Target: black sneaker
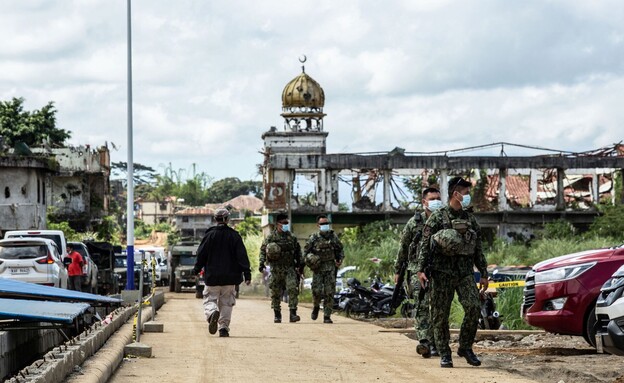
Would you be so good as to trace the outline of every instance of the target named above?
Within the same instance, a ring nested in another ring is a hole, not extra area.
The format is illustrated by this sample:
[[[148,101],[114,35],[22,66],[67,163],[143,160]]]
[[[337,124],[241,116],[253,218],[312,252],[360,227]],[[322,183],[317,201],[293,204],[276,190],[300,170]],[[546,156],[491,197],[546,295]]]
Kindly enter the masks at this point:
[[[416,352],[424,358],[430,358],[431,356],[431,352],[430,347],[428,342],[420,342],[416,347]]]
[[[229,333],[228,329],[224,328],[220,329],[219,330],[219,337],[229,337]]]
[[[481,362],[471,349],[467,349],[465,350],[459,349],[457,353],[460,356],[465,358],[467,362],[468,363],[473,366],[480,366]]]
[[[220,312],[218,311],[214,311],[210,316],[208,320],[209,324],[209,333],[214,335],[217,331],[218,325],[218,321],[220,316]]]
[[[442,355],[440,359],[440,366],[443,368],[452,368],[453,366],[452,358],[451,355]]]
[[[332,320],[329,316],[325,316],[324,319],[323,323],[330,324],[334,323],[333,322]]]

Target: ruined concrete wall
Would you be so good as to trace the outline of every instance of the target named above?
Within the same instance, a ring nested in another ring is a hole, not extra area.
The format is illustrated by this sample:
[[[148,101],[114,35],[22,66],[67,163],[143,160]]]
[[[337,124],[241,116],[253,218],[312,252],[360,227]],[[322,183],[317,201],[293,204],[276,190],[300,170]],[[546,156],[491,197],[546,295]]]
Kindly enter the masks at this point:
[[[0,230],[3,231],[21,229],[44,229],[46,222],[45,181],[47,177],[46,172],[40,169],[24,167],[17,167],[15,168],[2,168],[0,175]]]
[[[79,176],[58,176],[51,179],[50,196],[50,205],[56,208],[56,214],[74,214],[87,212],[89,204],[88,198],[89,196],[88,187],[83,181],[83,177]]]

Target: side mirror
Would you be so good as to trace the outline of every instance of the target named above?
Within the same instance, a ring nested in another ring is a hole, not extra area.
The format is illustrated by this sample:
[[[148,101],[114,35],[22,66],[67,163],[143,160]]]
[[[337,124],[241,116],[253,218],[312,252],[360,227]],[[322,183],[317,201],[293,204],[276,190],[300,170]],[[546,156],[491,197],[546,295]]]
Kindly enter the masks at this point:
[[[64,263],[65,267],[68,267],[72,262],[72,258],[68,257],[64,257],[66,258],[63,258],[63,265]]]

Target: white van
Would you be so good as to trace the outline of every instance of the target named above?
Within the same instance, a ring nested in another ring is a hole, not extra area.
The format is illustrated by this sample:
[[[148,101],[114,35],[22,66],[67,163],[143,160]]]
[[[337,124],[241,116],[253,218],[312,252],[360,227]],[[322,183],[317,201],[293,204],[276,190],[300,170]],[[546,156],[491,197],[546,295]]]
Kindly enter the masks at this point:
[[[148,268],[151,272],[151,261],[152,257],[156,262],[155,275],[156,279],[155,281],[157,285],[164,285],[168,284],[169,277],[167,265],[167,260],[165,256],[165,247],[137,246],[134,250],[145,252],[146,259],[148,262]]]
[[[67,255],[67,243],[63,231],[59,230],[16,230],[14,231],[7,231],[4,237],[5,239],[12,238],[32,238],[32,237],[49,239],[55,242],[56,245],[61,256],[62,261]]]

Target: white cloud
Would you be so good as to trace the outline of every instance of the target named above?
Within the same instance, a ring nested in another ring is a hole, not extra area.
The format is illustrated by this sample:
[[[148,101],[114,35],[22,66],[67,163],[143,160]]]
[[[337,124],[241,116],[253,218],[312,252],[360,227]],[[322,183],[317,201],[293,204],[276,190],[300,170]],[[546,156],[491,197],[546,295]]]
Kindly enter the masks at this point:
[[[174,167],[186,167],[193,163],[217,178],[233,175],[245,178],[255,174],[255,164],[263,160],[257,152],[262,146],[260,135],[272,125],[282,128],[280,95],[285,84],[300,73],[299,55],[307,54],[306,72],[324,87],[326,95],[326,126],[330,151],[385,151],[400,145],[410,151],[444,150],[499,141],[506,141],[580,151],[622,140],[624,77],[624,5],[619,1],[531,1],[519,3],[482,0],[462,2],[420,0],[399,2],[307,0],[289,4],[279,0],[214,2],[153,0],[148,2],[133,2],[133,49],[135,161],[154,166],[171,162]],[[112,153],[113,161],[126,160],[126,4],[101,0],[56,2],[28,0],[0,4],[0,52],[0,98],[25,97],[27,108],[39,108],[52,99],[58,106],[58,126],[72,131],[72,143],[114,143],[122,148]]]

